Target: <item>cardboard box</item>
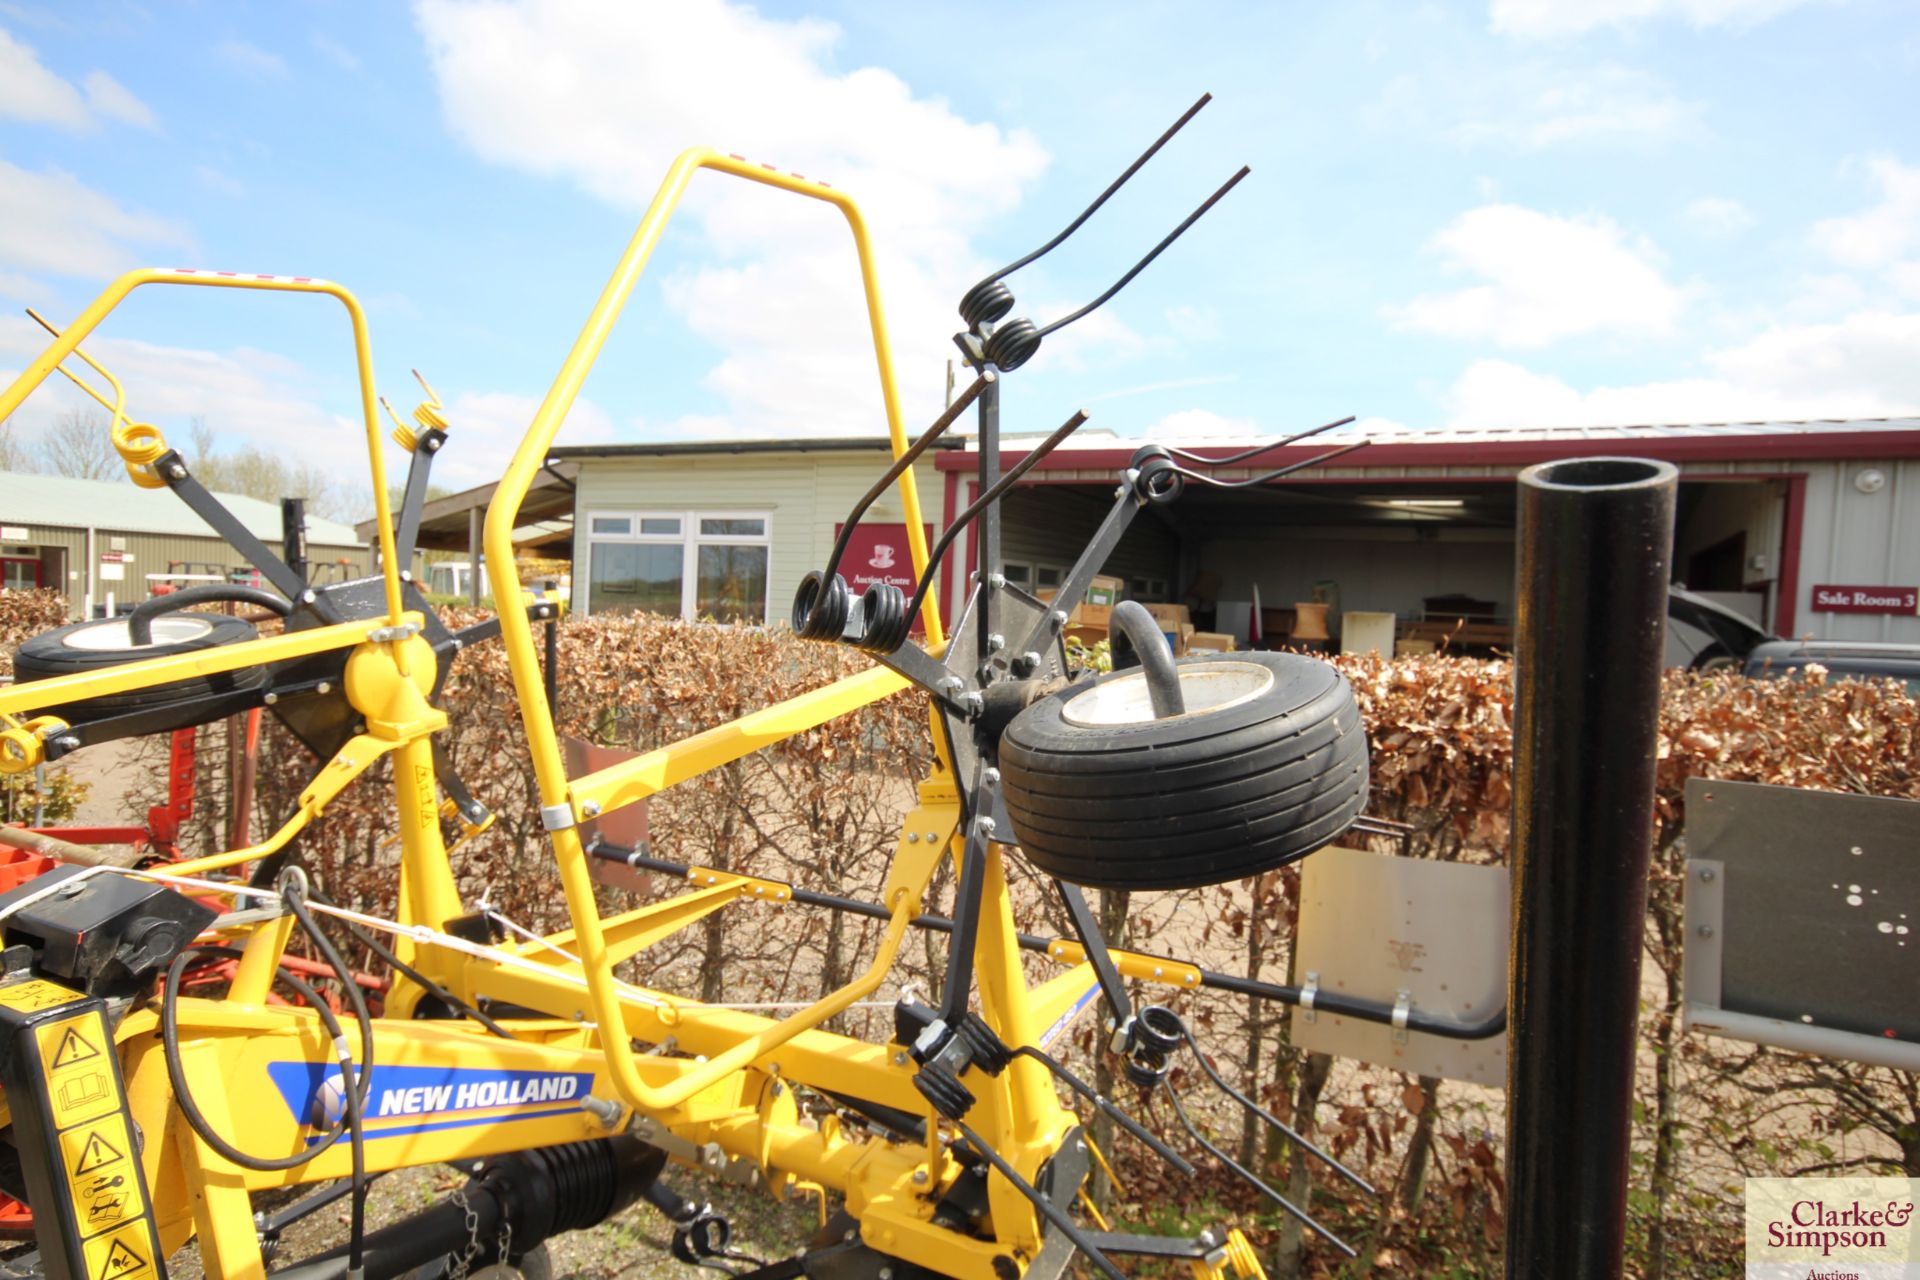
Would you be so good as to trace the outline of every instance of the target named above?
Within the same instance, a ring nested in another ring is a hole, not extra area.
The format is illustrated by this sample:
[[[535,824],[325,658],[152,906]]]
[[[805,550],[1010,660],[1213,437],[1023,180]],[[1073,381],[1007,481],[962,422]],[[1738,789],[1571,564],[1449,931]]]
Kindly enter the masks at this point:
[[[1434,641],[1417,639],[1402,639],[1395,642],[1394,653],[1396,657],[1432,655],[1437,647]]]
[[[1105,575],[1094,575],[1084,600],[1086,605],[1110,610],[1112,606],[1118,603],[1124,593],[1126,584],[1123,578]]]
[[[1190,652],[1233,652],[1237,647],[1235,637],[1224,633],[1195,631],[1187,637],[1187,645]]]
[[[1183,604],[1144,604],[1147,610],[1162,626],[1162,630],[1177,631],[1180,626],[1191,628],[1191,619],[1189,609]]]

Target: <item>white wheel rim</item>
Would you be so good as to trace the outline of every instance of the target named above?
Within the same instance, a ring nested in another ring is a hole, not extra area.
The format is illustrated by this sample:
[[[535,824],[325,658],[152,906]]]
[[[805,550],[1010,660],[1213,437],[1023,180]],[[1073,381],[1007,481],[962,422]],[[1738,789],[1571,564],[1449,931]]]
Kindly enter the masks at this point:
[[[132,639],[130,625],[125,618],[116,618],[76,630],[63,637],[63,647],[98,652],[137,649],[151,646],[138,645]],[[155,618],[152,622],[152,646],[179,644],[203,638],[212,631],[212,623],[205,618],[187,614],[172,614]]]
[[[1244,703],[1266,692],[1274,683],[1273,671],[1264,666],[1248,662],[1218,661],[1176,667],[1185,711],[1177,719],[1213,714]],[[1140,671],[1099,683],[1067,700],[1062,709],[1062,718],[1071,725],[1092,728],[1125,726],[1155,721],[1146,677]]]

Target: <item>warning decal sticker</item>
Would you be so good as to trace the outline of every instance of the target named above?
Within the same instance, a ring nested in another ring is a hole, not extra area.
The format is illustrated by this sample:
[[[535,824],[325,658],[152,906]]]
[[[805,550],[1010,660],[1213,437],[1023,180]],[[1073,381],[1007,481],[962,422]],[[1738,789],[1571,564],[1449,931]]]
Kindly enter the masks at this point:
[[[88,1280],[142,1280],[153,1273],[151,1239],[144,1224],[133,1224],[112,1233],[84,1242]]]
[[[85,999],[83,994],[55,983],[36,979],[0,986],[0,1004],[25,1012],[32,1012]]]
[[[139,1216],[144,1210],[140,1180],[127,1153],[133,1149],[123,1116],[115,1114],[60,1134],[64,1171],[81,1235],[85,1238],[113,1228]]]
[[[99,1056],[101,1052],[82,1033],[78,1026],[70,1025],[61,1038],[53,1060],[50,1065],[54,1070]]]
[[[115,1084],[111,1061],[99,1047],[105,1042],[103,1021],[97,1013],[90,1013],[43,1024],[35,1028],[35,1037],[47,1083],[54,1127],[63,1130],[121,1109],[121,1098]]]

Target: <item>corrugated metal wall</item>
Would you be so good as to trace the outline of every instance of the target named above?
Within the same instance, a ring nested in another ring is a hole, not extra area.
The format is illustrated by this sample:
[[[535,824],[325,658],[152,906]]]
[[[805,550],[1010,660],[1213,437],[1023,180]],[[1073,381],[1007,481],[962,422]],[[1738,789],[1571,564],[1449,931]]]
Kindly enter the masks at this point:
[[[210,534],[203,537],[152,534],[97,526],[94,532],[92,591],[96,611],[113,595],[116,603],[145,598],[150,592],[149,575],[169,573],[169,561],[199,562],[190,570],[183,567],[176,572],[210,573],[206,563],[226,569],[237,568],[245,562],[224,540]],[[6,538],[6,554],[15,555],[14,548],[33,547],[41,549],[43,566],[51,561],[43,551],[58,547],[65,568],[57,574],[43,572],[43,585],[61,587],[68,596],[70,615],[80,618],[89,586],[85,528],[25,525],[26,538]],[[346,561],[345,569],[312,575],[316,582],[371,574],[371,552],[365,547],[308,545],[311,564]],[[278,539],[266,544],[277,554],[282,550]],[[117,568],[119,577],[109,577]]]
[[[1920,587],[1920,460],[1809,463],[1800,468],[1807,473],[1795,634],[1824,639],[1882,642],[1920,643],[1920,616],[1831,613],[1812,610],[1812,589],[1820,584]],[[1868,472],[1877,472],[1882,480],[1876,491],[1866,492],[1855,482]]]

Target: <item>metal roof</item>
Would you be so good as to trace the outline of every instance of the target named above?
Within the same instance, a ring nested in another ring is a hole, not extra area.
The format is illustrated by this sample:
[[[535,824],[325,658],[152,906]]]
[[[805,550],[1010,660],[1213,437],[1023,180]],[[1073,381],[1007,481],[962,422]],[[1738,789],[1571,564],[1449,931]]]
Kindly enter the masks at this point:
[[[1495,443],[1709,439],[1715,440],[1816,437],[1825,435],[1900,434],[1920,433],[1920,417],[1586,426],[1418,427],[1384,420],[1361,420],[1299,442],[1303,451],[1367,439],[1376,444],[1430,446]],[[1174,444],[1184,449],[1240,449],[1285,438],[1289,431],[1263,436],[1242,435],[1153,437],[1117,435],[1109,431],[1079,431],[1060,446],[1060,451],[1135,448],[1148,443]],[[1046,432],[1003,434],[1004,446],[1013,448],[1041,440]],[[969,436],[960,448],[977,453],[977,438]]]
[[[170,490],[142,488],[125,481],[102,481],[0,471],[0,519],[8,524],[97,529],[118,532],[203,537],[218,536]],[[279,504],[236,494],[214,494],[251,533],[265,541],[278,542],[283,532]],[[366,545],[352,527],[308,514],[308,543],[315,546],[360,548]]]
[[[756,438],[729,440],[678,441],[593,444],[555,447],[548,452],[551,459],[570,459],[634,456],[776,453],[806,453],[891,450],[889,437],[849,437],[800,438]],[[931,447],[937,449],[958,448],[963,441],[959,435],[946,435],[935,441]]]

